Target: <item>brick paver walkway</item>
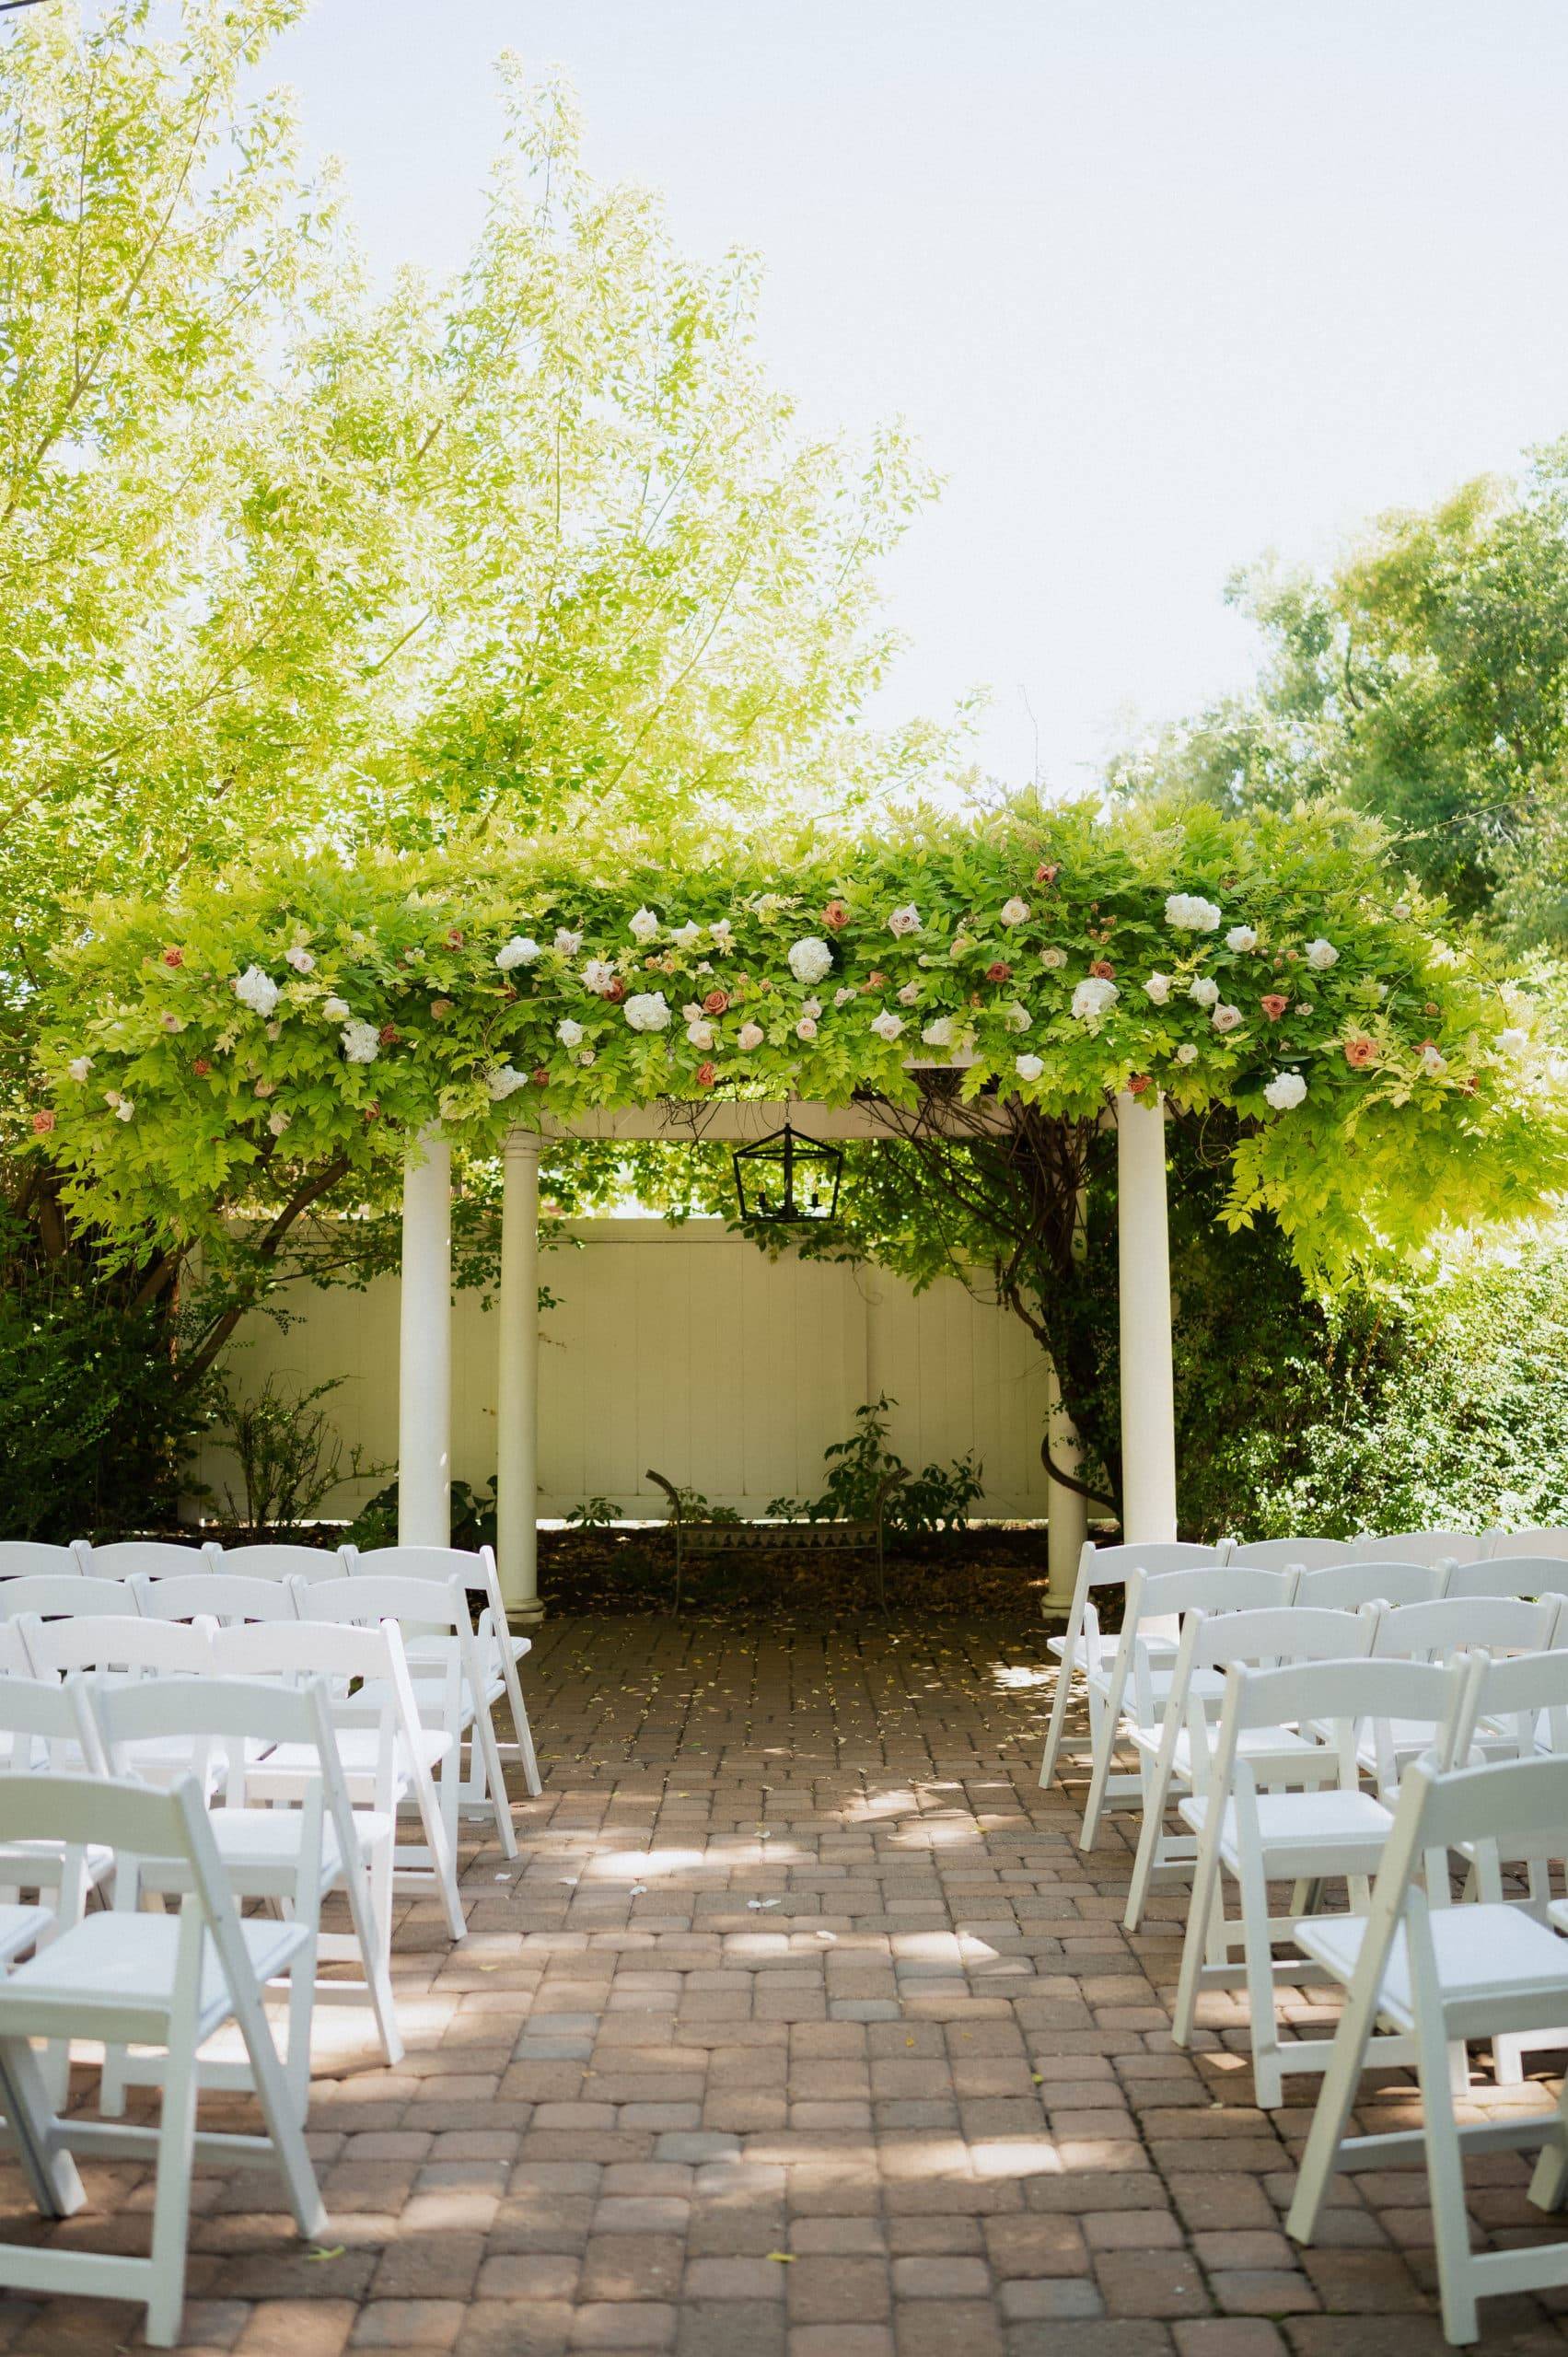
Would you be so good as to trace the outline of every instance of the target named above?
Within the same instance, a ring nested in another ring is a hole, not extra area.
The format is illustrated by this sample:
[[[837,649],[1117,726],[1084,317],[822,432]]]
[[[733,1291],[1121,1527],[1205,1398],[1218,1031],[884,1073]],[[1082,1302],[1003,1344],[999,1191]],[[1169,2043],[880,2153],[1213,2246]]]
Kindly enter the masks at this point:
[[[1120,1927],[1132,1828],[1116,1818],[1092,1860],[1074,1849],[1075,1806],[1034,1783],[1048,1684],[1038,1634],[879,1628],[831,1636],[625,1621],[553,1624],[541,1632],[529,1681],[548,1790],[517,1811],[523,1855],[512,1869],[489,1847],[467,1861],[470,1937],[452,1950],[426,1909],[410,1910],[396,1949],[411,2052],[395,2074],[373,2063],[357,2014],[325,2014],[310,2127],[331,2223],[321,2247],[300,2246],[261,2171],[201,2176],[185,2320],[191,2347],[257,2357],[335,2357],[346,2348],[529,2357],[567,2351],[669,2351],[687,2357],[1414,2357],[1441,2349],[1421,2173],[1342,2178],[1318,2247],[1299,2252],[1280,2230],[1308,2112],[1259,2113],[1240,2042],[1220,2015],[1192,2058],[1172,2049],[1167,2026],[1183,1900],[1173,1894],[1150,1936],[1130,1941]],[[0,2302],[0,2349],[58,2357],[125,2346],[137,2314],[110,2304]],[[143,2248],[150,2186],[145,2170],[98,2168],[76,2240]],[[1476,2227],[1503,2239],[1540,2234],[1520,2159],[1503,2155],[1470,2172]],[[1484,2351],[1562,2351],[1568,2305],[1513,2299],[1482,2307]],[[1393,2076],[1363,2119],[1410,2120],[1413,2098]],[[0,2234],[38,2232],[8,2177]],[[1542,2084],[1511,2099],[1544,2108]]]

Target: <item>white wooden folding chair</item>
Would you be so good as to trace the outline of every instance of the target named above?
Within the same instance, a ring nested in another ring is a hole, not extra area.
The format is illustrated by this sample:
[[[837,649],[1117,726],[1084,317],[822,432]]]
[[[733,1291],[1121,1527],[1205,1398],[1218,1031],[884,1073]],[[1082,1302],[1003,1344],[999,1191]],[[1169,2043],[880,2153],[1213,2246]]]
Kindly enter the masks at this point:
[[[1298,1959],[1275,1960],[1274,1942],[1296,1937],[1298,1925],[1270,1913],[1269,1882],[1315,1887],[1342,1875],[1353,1908],[1363,1910],[1393,1820],[1390,1805],[1362,1788],[1358,1754],[1363,1725],[1375,1720],[1426,1721],[1430,1742],[1441,1747],[1458,1716],[1465,1675],[1463,1665],[1365,1658],[1229,1670],[1213,1765],[1206,1787],[1180,1805],[1180,1815],[1200,1839],[1173,2017],[1172,2040],[1182,2049],[1190,2045],[1203,1989],[1244,1987],[1249,2013],[1255,2100],[1264,2109],[1283,2103],[1284,2075],[1323,2070],[1330,2052],[1329,2040],[1280,2040],[1275,1990],[1310,1976]],[[1339,1754],[1340,1781],[1325,1790],[1261,1792],[1239,1742],[1247,1728],[1292,1724],[1325,1726]],[[1225,1877],[1236,1882],[1239,1901],[1240,1968],[1229,1960],[1236,1937],[1224,1914]],[[1403,2046],[1384,2050],[1384,2059],[1400,2063],[1411,2058]]]
[[[336,1831],[323,1823],[328,1794],[335,1788],[346,1805],[323,1680],[309,1680],[300,1687],[223,1678],[147,1679],[118,1687],[99,1675],[78,1682],[75,1692],[85,1743],[96,1730],[110,1773],[134,1776],[145,1742],[185,1746],[188,1773],[203,1791],[226,1784],[233,1802],[210,1812],[215,1846],[235,1898],[274,1901],[308,1932],[308,1944],[292,1961],[287,1977],[288,2019],[285,2071],[302,2124],[308,2107],[311,2024],[321,1897],[343,1874]],[[319,1772],[297,1808],[250,1808],[244,1805],[246,1752],[261,1759],[282,1743],[307,1747],[317,1753]],[[126,2085],[163,2084],[163,2057],[133,2057],[112,2048],[105,2058],[102,2108],[107,2115],[122,2110]],[[186,1862],[142,1860],[141,1892],[182,1895],[192,1887]],[[248,2063],[203,2060],[199,2072],[203,2086],[249,2090],[252,2083]]]
[[[77,1543],[83,1554],[83,1568],[90,1576],[124,1579],[138,1575],[153,1578],[189,1575],[208,1568],[200,1541],[185,1543],[156,1540],[124,1540],[101,1544]]]
[[[1496,1530],[1484,1535],[1491,1542],[1486,1550],[1488,1557],[1518,1554],[1538,1555],[1568,1562],[1568,1526],[1539,1526],[1510,1532]]]
[[[1173,1795],[1205,1791],[1212,1770],[1215,1734],[1210,1723],[1224,1698],[1224,1676],[1234,1664],[1260,1666],[1360,1657],[1369,1651],[1376,1620],[1372,1610],[1349,1611],[1293,1605],[1210,1615],[1197,1608],[1185,1616],[1165,1708],[1158,1724],[1133,1732],[1144,1782],[1143,1818],[1123,1921],[1129,1932],[1140,1929],[1154,1878],[1172,1875],[1190,1878],[1198,1848],[1192,1831],[1167,1832],[1165,1819]],[[1321,1735],[1309,1728],[1281,1724],[1249,1727],[1239,1733],[1238,1746],[1259,1784],[1310,1787],[1340,1779],[1339,1755]]]
[[[1349,1558],[1337,1564],[1304,1572],[1298,1581],[1295,1601],[1297,1605],[1352,1611],[1365,1605],[1378,1602],[1392,1606],[1433,1600],[1442,1594],[1446,1573],[1438,1566],[1392,1561],[1366,1562]]]
[[[1301,1537],[1247,1542],[1233,1541],[1226,1558],[1228,1563],[1241,1567],[1280,1571],[1314,1572],[1352,1559],[1352,1550],[1347,1541],[1329,1538]]]
[[[122,1683],[146,1678],[209,1678],[213,1670],[210,1622],[182,1623],[122,1616],[93,1615],[46,1621],[28,1614],[18,1626],[37,1676],[49,1678],[97,1670]],[[180,1739],[151,1732],[136,1743],[134,1771],[147,1782],[170,1782],[189,1773],[189,1747]]]
[[[356,1816],[364,1809],[386,1817],[395,1829],[399,1805],[411,1803],[419,1814],[425,1847],[398,1846],[383,1864],[372,1853],[372,1878],[377,1904],[376,1945],[385,1957],[390,1936],[389,1888],[439,1897],[452,1939],[464,1938],[467,1927],[457,1881],[456,1860],[431,1771],[450,1753],[454,1739],[446,1728],[422,1726],[397,1621],[365,1626],[304,1620],[238,1624],[211,1632],[212,1661],[218,1675],[300,1680],[320,1673],[329,1679],[332,1717],[344,1777]],[[315,1758],[304,1749],[282,1744],[247,1770],[247,1796],[266,1803],[296,1803],[317,1775]],[[330,1959],[335,1953],[324,1933],[322,1954]]]
[[[517,1747],[528,1793],[537,1797],[541,1790],[533,1737],[518,1674],[518,1665],[531,1651],[531,1640],[510,1631],[493,1548],[487,1545],[474,1550],[401,1545],[363,1551],[346,1544],[341,1551],[349,1576],[408,1576],[460,1580],[480,1609],[475,1639],[485,1677],[487,1707],[492,1708],[505,1697],[515,1728]],[[476,1760],[470,1776],[472,1800],[483,1804]],[[417,1640],[409,1646],[411,1670],[417,1681],[420,1647]]]
[[[137,1573],[128,1583],[135,1593],[138,1611],[143,1619],[189,1621],[203,1619],[221,1626],[247,1620],[298,1620],[297,1588],[295,1582],[204,1571],[192,1574],[154,1578]]]
[[[1472,2251],[1462,2181],[1465,2154],[1542,2145],[1530,2195],[1542,2208],[1561,2208],[1568,2195],[1568,2090],[1554,2117],[1458,2124],[1447,2061],[1451,2043],[1543,2029],[1568,2018],[1568,1945],[1523,1907],[1494,1903],[1434,1907],[1418,1881],[1429,1855],[1495,1841],[1502,1851],[1568,1837],[1568,1759],[1546,1758],[1443,1772],[1423,1760],[1409,1770],[1366,1916],[1306,1920],[1296,1927],[1297,1943],[1321,1970],[1348,1991],[1300,2167],[1285,2230],[1298,2243],[1311,2243],[1331,2176],[1340,2169],[1426,2163],[1444,2329],[1451,2343],[1478,2338],[1477,2300],[1510,2292],[1538,2292],[1568,2284],[1568,2241]],[[1346,2132],[1363,2070],[1382,2059],[1386,2042],[1373,2034],[1383,2021],[1413,2052],[1423,2106],[1423,2126],[1414,2131],[1348,2138]]]
[[[67,1683],[13,1673],[0,1676],[0,1773],[104,1774],[107,1765],[96,1731],[80,1729],[75,1679]],[[45,1909],[48,1925],[45,1941],[82,1919],[90,1895],[112,1876],[114,1853],[101,1840],[77,1845],[10,1840],[0,1831],[0,1907],[17,1905],[24,1893],[34,1893]],[[64,2042],[48,2049],[44,2068],[52,2095],[64,2106],[68,2084],[69,2049]],[[20,1645],[20,1626],[7,1623],[0,1631]]]
[[[488,1697],[488,1683],[470,1611],[468,1590],[461,1579],[359,1573],[340,1582],[319,1584],[298,1590],[301,1616],[305,1620],[371,1625],[393,1619],[403,1628],[409,1674],[422,1724],[447,1729],[454,1742],[439,1767],[439,1793],[452,1852],[457,1853],[463,1785],[461,1746],[466,1736],[473,1746],[478,1793],[487,1800],[505,1857],[517,1856],[516,1840]]]
[[[280,1581],[296,1579],[311,1582],[338,1579],[346,1575],[347,1568],[343,1549],[328,1550],[293,1543],[261,1543],[226,1549],[216,1541],[207,1541],[203,1549],[209,1569],[216,1573]]]
[[[1513,1596],[1448,1597],[1393,1608],[1379,1616],[1372,1649],[1375,1657],[1435,1661],[1481,1646],[1494,1656],[1542,1651],[1550,1646],[1562,1601],[1557,1596],[1530,1599]],[[1369,1743],[1363,1750],[1363,1765],[1388,1780],[1390,1760],[1396,1768],[1424,1750],[1430,1741],[1430,1730],[1419,1723],[1407,1729],[1395,1719],[1383,1721],[1381,1733],[1388,1756],[1376,1759]],[[1485,1748],[1488,1742],[1483,1731],[1472,1739]]]
[[[1067,1622],[1061,1635],[1047,1639],[1047,1649],[1060,1663],[1039,1779],[1041,1788],[1049,1786],[1055,1772],[1073,1679],[1087,1666],[1083,1639],[1086,1617],[1098,1638],[1098,1616],[1092,1600],[1095,1588],[1121,1589],[1132,1572],[1141,1568],[1152,1573],[1218,1565],[1227,1559],[1228,1542],[1207,1546],[1179,1542],[1154,1542],[1099,1548],[1086,1541],[1081,1552]],[[1135,1779],[1111,1786],[1119,1797],[1134,1787]],[[1090,1698],[1091,1744],[1098,1730],[1096,1705]]]
[[[90,1577],[78,1572],[17,1575],[0,1584],[0,1618],[15,1619],[26,1614],[45,1620],[79,1616],[134,1616],[137,1608],[135,1597],[125,1581]]]
[[[1568,1565],[1562,1559],[1542,1554],[1509,1553],[1468,1565],[1457,1566],[1449,1575],[1443,1593],[1446,1599],[1511,1597],[1532,1599],[1568,1589]]]
[[[266,1917],[241,1922],[226,1883],[198,1784],[192,1779],[166,1794],[122,1781],[37,1774],[0,1778],[0,1818],[13,1838],[77,1847],[102,1840],[116,1851],[118,1879],[134,1880],[139,1858],[182,1861],[192,1881],[178,1915],[103,1911],[86,1917],[0,1980],[0,2105],[36,2205],[47,2217],[73,2216],[86,2201],[73,2154],[157,2159],[150,2257],[145,2258],[56,2246],[0,2243],[0,2285],[29,2294],[111,2297],[146,2304],[146,2341],[166,2348],[177,2341],[182,2306],[193,2159],[276,2163],[300,2234],[320,2236],[327,2218],[265,2016],[260,1990],[307,1951],[306,1928]],[[30,2041],[75,2037],[163,2049],[168,2058],[158,2127],[61,2116]],[[245,2041],[266,2131],[263,2137],[197,2132],[199,2049],[232,2018]]]
[[[1125,1726],[1157,1740],[1173,1677],[1167,1631],[1190,1610],[1212,1614],[1289,1607],[1297,1577],[1293,1570],[1237,1569],[1228,1564],[1151,1574],[1138,1568],[1126,1583],[1121,1636],[1109,1660],[1092,1608],[1085,1620],[1086,1681],[1094,1713],[1092,1772],[1078,1843],[1081,1852],[1092,1852],[1109,1792],[1116,1744]],[[1147,1778],[1141,1767],[1139,1776],[1121,1779],[1143,1805]],[[1211,1688],[1217,1701],[1221,1681],[1214,1677]],[[1160,1631],[1151,1645],[1150,1630]],[[1140,1761],[1149,1756],[1141,1745]]]
[[[1349,1542],[1356,1561],[1364,1562],[1382,1560],[1420,1562],[1434,1567],[1470,1562],[1481,1559],[1488,1550],[1488,1541],[1477,1534],[1451,1528],[1440,1528],[1425,1531],[1410,1531],[1383,1536],[1359,1534]]]
[[[0,1580],[22,1576],[71,1576],[82,1573],[83,1565],[79,1552],[75,1547],[31,1540],[0,1540]]]

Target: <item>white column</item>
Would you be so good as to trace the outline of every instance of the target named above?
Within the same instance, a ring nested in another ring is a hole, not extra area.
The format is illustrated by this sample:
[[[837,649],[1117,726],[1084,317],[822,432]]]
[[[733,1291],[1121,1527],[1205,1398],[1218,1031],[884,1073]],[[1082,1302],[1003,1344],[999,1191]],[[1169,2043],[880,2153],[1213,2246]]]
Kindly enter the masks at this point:
[[[1082,1495],[1048,1477],[1048,1608],[1065,1612],[1071,1605],[1082,1550],[1087,1533],[1087,1504]],[[1056,1369],[1048,1360],[1048,1452],[1051,1462],[1074,1476],[1081,1473],[1081,1446],[1078,1433],[1063,1402]]]
[[[543,1616],[538,1595],[537,1548],[538,1440],[538,1226],[540,1142],[539,1135],[515,1129],[505,1146],[500,1279],[496,1305],[498,1334],[497,1407],[497,1570],[508,1614],[523,1622],[536,1621]]]
[[[1119,1218],[1119,1271],[1123,1509],[1124,1540],[1164,1541],[1176,1538],[1176,1480],[1173,1381],[1164,1105],[1153,1091],[1139,1098],[1124,1091],[1117,1097]]]
[[[401,1297],[399,1426],[399,1538],[401,1544],[445,1546],[450,1543],[451,1263],[450,1208],[451,1151],[449,1143],[435,1129],[424,1132],[405,1162]]]

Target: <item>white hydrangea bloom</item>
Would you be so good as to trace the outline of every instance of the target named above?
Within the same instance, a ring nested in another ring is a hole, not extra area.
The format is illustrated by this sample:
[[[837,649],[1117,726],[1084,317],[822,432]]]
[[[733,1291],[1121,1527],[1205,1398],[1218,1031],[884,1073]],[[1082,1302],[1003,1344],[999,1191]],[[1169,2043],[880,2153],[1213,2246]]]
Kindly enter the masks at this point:
[[[486,1076],[487,1092],[494,1102],[501,1102],[528,1085],[527,1075],[507,1063],[491,1071]]]
[[[1018,1078],[1028,1083],[1037,1082],[1042,1077],[1045,1067],[1041,1057],[1032,1053],[1023,1053],[1015,1058],[1015,1070]]]
[[[234,981],[233,988],[236,996],[255,1013],[263,1017],[271,1016],[278,1002],[280,993],[278,984],[260,968],[253,964]]]
[[[1255,929],[1249,925],[1243,924],[1230,928],[1225,936],[1225,946],[1233,952],[1245,953],[1254,950],[1257,946],[1258,935]]]
[[[1264,1088],[1265,1099],[1272,1109],[1282,1111],[1291,1109],[1300,1105],[1307,1095],[1307,1083],[1299,1072],[1287,1070],[1276,1074]]]
[[[1178,893],[1167,896],[1165,904],[1165,921],[1174,929],[1206,933],[1217,930],[1222,919],[1222,911],[1217,905],[1198,895]]]
[[[629,928],[635,939],[641,944],[645,944],[656,936],[659,930],[659,919],[654,911],[645,906],[639,908],[629,922]]]
[[[671,1019],[670,1010],[661,991],[634,994],[626,1001],[624,1008],[625,1018],[631,1028],[641,1033],[658,1032],[668,1028]]]
[[[345,1060],[352,1063],[367,1064],[375,1061],[378,1053],[379,1042],[376,1027],[363,1020],[350,1019],[343,1027],[341,1037]]]
[[[1340,952],[1326,939],[1318,937],[1307,945],[1305,955],[1307,965],[1315,970],[1327,970],[1338,962]]]
[[[1086,1023],[1098,1023],[1120,997],[1119,988],[1112,981],[1099,977],[1087,977],[1077,984],[1073,995],[1070,1011],[1075,1018]]]
[[[885,1008],[871,1019],[870,1028],[885,1041],[891,1043],[900,1038],[905,1027],[903,1019]]]
[[[1219,1000],[1219,986],[1214,979],[1200,975],[1194,977],[1189,988],[1189,995],[1197,1004],[1212,1008]]]
[[[819,937],[809,936],[793,943],[787,954],[787,962],[796,981],[808,986],[822,980],[832,968],[832,954],[827,943]]]
[[[584,1026],[573,1017],[563,1017],[556,1026],[556,1036],[563,1045],[570,1049],[576,1049],[584,1039]]]
[[[1155,1004],[1163,1005],[1168,1002],[1172,986],[1172,978],[1157,970],[1149,975],[1143,986],[1148,997]]]
[[[500,970],[505,971],[535,962],[540,954],[540,945],[529,936],[515,935],[507,941],[496,954],[495,964]]]

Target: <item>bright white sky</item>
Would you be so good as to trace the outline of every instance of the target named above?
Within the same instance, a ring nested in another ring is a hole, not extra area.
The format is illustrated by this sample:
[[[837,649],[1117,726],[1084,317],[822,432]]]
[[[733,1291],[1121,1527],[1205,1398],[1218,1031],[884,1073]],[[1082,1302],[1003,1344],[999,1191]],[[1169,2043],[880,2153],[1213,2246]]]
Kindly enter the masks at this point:
[[[1371,512],[1427,498],[1568,428],[1568,176],[1562,168],[1568,14],[1561,0],[317,0],[313,17],[279,45],[273,75],[296,86],[311,149],[343,157],[365,240],[377,260],[454,263],[475,227],[496,120],[489,64],[505,45],[568,68],[586,107],[594,169],[665,190],[681,242],[708,256],[735,242],[761,250],[770,268],[763,328],[772,366],[817,427],[905,416],[948,482],[941,505],[919,520],[887,577],[892,611],[912,643],[892,691],[895,709],[941,711],[976,682],[993,689],[983,755],[1014,782],[1040,761],[1048,782],[1070,786],[1130,725],[1174,715],[1248,674],[1253,646],[1220,600],[1226,572],[1267,548],[1318,557]]]

